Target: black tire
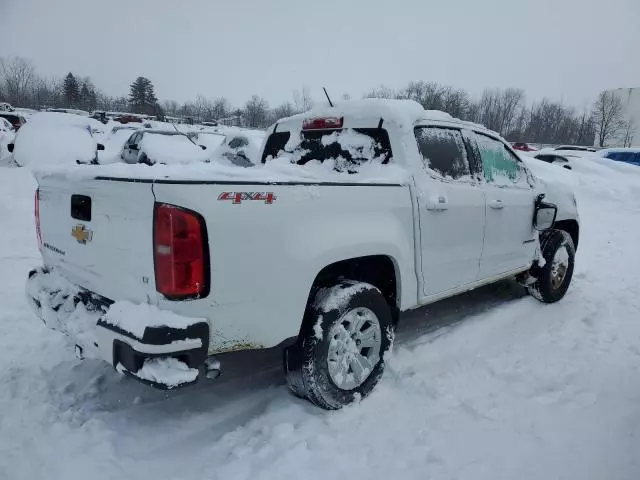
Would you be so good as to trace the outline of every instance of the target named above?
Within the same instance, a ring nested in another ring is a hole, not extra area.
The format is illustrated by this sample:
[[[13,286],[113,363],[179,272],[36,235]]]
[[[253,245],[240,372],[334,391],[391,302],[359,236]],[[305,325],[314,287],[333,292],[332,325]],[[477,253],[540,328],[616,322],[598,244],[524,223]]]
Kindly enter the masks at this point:
[[[575,258],[575,247],[571,237],[566,231],[553,229],[546,231],[540,234],[540,246],[545,265],[541,267],[536,264],[531,271],[531,275],[536,278],[535,282],[527,287],[529,294],[540,301],[546,303],[554,303],[563,298],[569,287],[573,275]],[[554,268],[553,263],[556,253],[563,248],[565,249],[568,257],[568,263],[561,280],[554,273]]]
[[[384,357],[393,344],[393,326],[391,309],[385,298],[377,288],[367,283],[345,280],[331,288],[320,290],[306,312],[300,336],[296,344],[285,351],[285,369],[288,386],[295,395],[307,399],[317,406],[329,410],[339,409],[357,400],[365,397],[371,392],[382,376],[385,366]],[[380,351],[375,365],[364,381],[354,388],[348,389],[338,388],[329,371],[329,354],[330,342],[329,333],[334,326],[342,322],[345,315],[357,309],[369,309],[377,318],[380,328]],[[330,292],[344,292],[338,295],[338,302],[335,295],[326,295]]]

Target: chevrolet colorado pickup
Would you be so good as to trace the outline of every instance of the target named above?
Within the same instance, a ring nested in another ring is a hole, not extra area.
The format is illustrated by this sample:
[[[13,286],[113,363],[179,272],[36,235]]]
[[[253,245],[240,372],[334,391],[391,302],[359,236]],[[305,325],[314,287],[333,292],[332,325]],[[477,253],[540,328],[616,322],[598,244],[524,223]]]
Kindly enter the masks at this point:
[[[162,389],[183,386],[220,373],[220,353],[240,349],[259,349],[282,345],[285,376],[292,392],[323,408],[336,409],[368,394],[380,379],[401,313],[508,277],[516,277],[536,299],[549,304],[562,299],[570,284],[579,237],[579,220],[574,193],[538,180],[502,138],[479,125],[455,119],[445,113],[423,110],[416,102],[361,100],[324,108],[278,121],[267,133],[260,157],[263,165],[238,170],[238,177],[208,175],[158,176],[158,167],[123,166],[114,175],[101,166],[73,166],[73,174],[39,172],[35,208],[37,235],[44,264],[28,273],[27,292],[31,305],[48,326],[72,336],[79,354],[100,357],[125,374]],[[304,175],[276,180],[260,173],[281,160]]]

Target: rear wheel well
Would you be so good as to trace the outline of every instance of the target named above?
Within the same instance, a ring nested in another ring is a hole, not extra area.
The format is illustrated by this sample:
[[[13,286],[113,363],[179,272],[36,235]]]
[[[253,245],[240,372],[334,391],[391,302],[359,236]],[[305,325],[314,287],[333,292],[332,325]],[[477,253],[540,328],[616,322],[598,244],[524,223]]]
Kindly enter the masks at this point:
[[[393,323],[397,322],[399,310],[398,283],[394,261],[390,257],[383,255],[373,255],[348,259],[331,264],[323,268],[316,277],[313,283],[307,303],[307,308],[313,300],[318,289],[333,286],[340,280],[345,279],[368,283],[376,287],[381,291],[392,311]]]
[[[577,250],[579,238],[579,223],[575,220],[563,220],[555,222],[554,227],[555,229],[562,230],[568,233],[571,237],[574,244],[575,249]]]

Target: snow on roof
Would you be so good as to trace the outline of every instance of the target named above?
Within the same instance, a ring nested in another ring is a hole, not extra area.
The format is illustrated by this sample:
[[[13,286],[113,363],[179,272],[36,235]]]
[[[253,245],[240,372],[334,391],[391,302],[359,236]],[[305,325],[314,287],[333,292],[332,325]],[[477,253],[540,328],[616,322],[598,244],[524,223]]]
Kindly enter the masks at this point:
[[[437,110],[425,110],[417,101],[404,99],[389,99],[368,98],[364,99],[344,101],[336,103],[334,107],[327,105],[315,108],[308,111],[279,121],[278,124],[296,123],[304,119],[316,117],[345,117],[349,119],[370,120],[373,125],[383,118],[385,123],[392,123],[400,127],[411,127],[417,123],[427,121],[447,122],[470,128],[488,131],[485,126],[458,119],[445,112]]]
[[[180,164],[198,162],[204,162],[209,159],[208,154],[199,147],[193,143],[184,135],[179,134],[167,135],[157,132],[145,132],[140,145],[140,150],[144,152],[151,161],[155,163],[172,164]]]

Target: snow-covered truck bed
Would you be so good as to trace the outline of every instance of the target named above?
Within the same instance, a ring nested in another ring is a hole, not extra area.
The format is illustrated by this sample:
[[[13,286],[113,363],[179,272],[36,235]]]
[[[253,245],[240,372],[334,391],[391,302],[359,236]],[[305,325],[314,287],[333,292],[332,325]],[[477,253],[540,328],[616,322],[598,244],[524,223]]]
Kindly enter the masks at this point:
[[[570,191],[539,182],[500,136],[477,125],[462,122],[440,112],[428,112],[412,102],[355,101],[286,119],[271,127],[261,153],[262,166],[246,169],[219,166],[201,167],[88,166],[39,172],[36,212],[43,266],[31,271],[27,290],[37,313],[51,326],[77,338],[80,354],[96,354],[122,372],[154,385],[171,388],[197,381],[205,372],[221,368],[212,356],[228,350],[285,346],[284,364],[291,390],[325,408],[337,408],[369,393],[380,378],[400,312],[515,275],[542,301],[553,302],[562,298],[570,283],[579,228],[575,198]]]

